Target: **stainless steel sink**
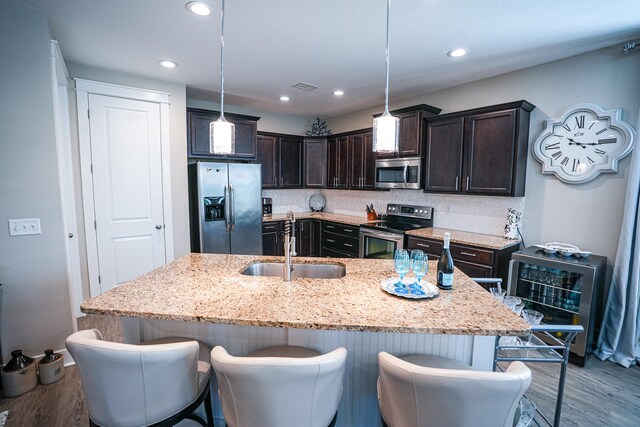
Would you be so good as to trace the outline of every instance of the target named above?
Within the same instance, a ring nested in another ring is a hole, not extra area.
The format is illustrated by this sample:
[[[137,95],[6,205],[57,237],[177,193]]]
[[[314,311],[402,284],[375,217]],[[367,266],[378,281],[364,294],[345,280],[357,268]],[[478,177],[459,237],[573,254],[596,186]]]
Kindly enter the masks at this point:
[[[332,279],[344,277],[346,273],[346,269],[344,265],[328,264],[296,264],[292,264],[293,269],[291,275],[292,278],[307,278]],[[241,273],[242,275],[257,276],[283,277],[284,263],[277,263],[253,263],[246,267]]]

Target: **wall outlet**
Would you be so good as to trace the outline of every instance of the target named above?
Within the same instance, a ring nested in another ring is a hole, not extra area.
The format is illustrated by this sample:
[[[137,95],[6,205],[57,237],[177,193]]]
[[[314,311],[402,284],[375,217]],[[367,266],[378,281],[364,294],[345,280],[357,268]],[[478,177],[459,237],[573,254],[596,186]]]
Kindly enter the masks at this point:
[[[445,206],[445,215],[450,215],[451,213],[451,206]]]
[[[28,219],[16,219],[8,221],[9,227],[9,235],[12,236],[30,235],[41,234],[40,218],[30,218]]]

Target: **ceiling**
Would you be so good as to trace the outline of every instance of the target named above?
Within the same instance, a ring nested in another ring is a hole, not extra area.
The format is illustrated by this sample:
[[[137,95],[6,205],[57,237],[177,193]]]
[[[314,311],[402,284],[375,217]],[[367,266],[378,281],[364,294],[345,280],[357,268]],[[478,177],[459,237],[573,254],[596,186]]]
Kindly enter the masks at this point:
[[[384,103],[386,1],[380,0],[226,0],[225,35],[225,102],[249,108],[300,115],[330,117]],[[555,60],[640,38],[640,0],[482,0],[394,0],[391,5],[390,26],[390,103],[432,91]],[[129,73],[187,85],[189,95],[218,102],[219,80],[219,0],[205,0],[215,9],[212,15],[201,17],[187,11],[184,0],[8,0],[44,11],[48,14],[54,36],[58,40],[66,61]],[[470,52],[462,58],[449,58],[446,53],[457,46],[467,48]],[[290,87],[298,81],[313,84],[319,88],[307,93]],[[176,69],[164,69],[156,62],[161,59],[171,59],[180,63]],[[285,103],[278,100],[280,95],[290,95],[291,101]],[[337,88],[345,91],[341,98],[331,94]]]

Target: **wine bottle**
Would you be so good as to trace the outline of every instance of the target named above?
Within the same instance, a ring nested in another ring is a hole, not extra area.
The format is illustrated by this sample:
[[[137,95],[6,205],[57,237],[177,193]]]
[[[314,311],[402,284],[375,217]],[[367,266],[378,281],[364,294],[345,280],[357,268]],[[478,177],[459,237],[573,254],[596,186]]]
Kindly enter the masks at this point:
[[[449,250],[450,242],[450,233],[444,233],[444,245],[442,254],[437,265],[437,284],[439,288],[446,290],[452,289],[454,268],[453,260]]]

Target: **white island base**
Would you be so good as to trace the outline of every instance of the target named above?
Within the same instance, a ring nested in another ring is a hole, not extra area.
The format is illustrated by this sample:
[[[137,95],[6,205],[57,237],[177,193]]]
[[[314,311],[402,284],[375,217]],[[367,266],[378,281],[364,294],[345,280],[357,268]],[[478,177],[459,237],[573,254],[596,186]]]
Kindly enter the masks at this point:
[[[495,336],[449,335],[435,335],[404,333],[370,332],[282,328],[231,325],[133,318],[123,318],[125,343],[133,343],[171,336],[184,336],[202,341],[211,347],[222,345],[231,355],[242,356],[261,348],[278,345],[291,345],[307,347],[323,354],[341,346],[348,350],[347,362],[342,400],[338,412],[337,427],[369,427],[381,425],[377,399],[376,385],[378,374],[378,352],[385,351],[395,355],[416,354],[428,354],[452,358],[472,365],[474,369],[490,371],[493,365]],[[212,376],[212,391],[214,415],[218,424],[223,417],[214,377]]]

